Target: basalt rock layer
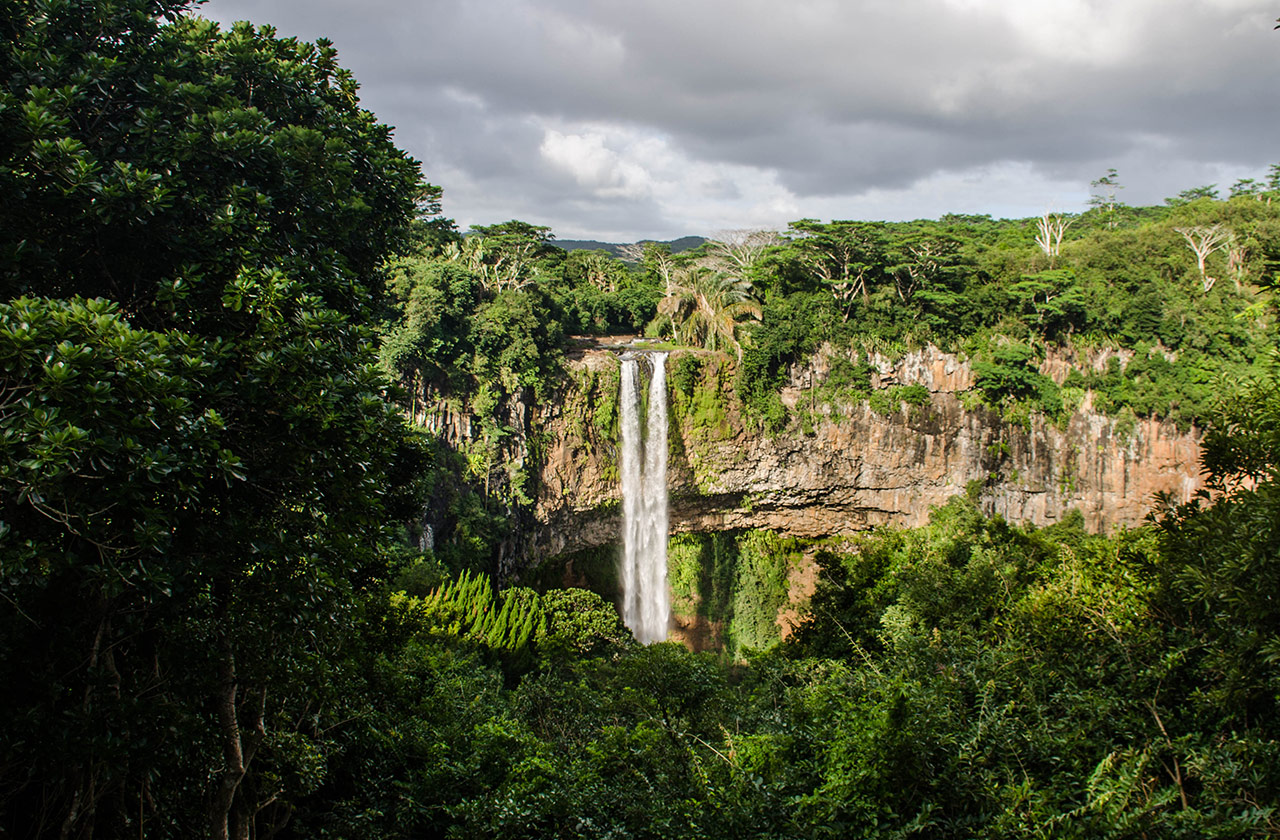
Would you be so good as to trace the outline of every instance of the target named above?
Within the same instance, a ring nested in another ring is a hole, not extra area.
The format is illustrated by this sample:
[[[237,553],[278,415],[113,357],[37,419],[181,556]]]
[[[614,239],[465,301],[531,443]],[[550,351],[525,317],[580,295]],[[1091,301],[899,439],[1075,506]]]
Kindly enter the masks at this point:
[[[1141,523],[1159,493],[1184,502],[1199,488],[1199,433],[1152,419],[1112,418],[1091,411],[1088,397],[1064,425],[1034,414],[1020,423],[1005,422],[996,412],[962,396],[974,386],[972,370],[957,357],[929,348],[892,361],[876,358],[875,388],[920,384],[928,397],[873,410],[871,401],[830,402],[818,399],[827,364],[822,354],[808,367],[793,370],[781,397],[792,419],[780,433],[766,434],[744,419],[733,392],[733,361],[723,356],[700,355],[696,381],[672,382],[669,469],[672,532],[765,528],[804,538],[848,534],[880,525],[923,525],[931,509],[957,493],[976,492],[984,510],[1013,521],[1048,525],[1078,509],[1091,531]],[[531,422],[541,442],[529,557],[535,560],[618,541],[620,526],[616,438],[610,424],[610,388],[616,389],[617,355],[606,350],[587,350],[570,361],[573,382],[560,399],[534,412]],[[1072,364],[1052,357],[1041,368],[1059,380]],[[1106,364],[1102,357],[1074,363]]]

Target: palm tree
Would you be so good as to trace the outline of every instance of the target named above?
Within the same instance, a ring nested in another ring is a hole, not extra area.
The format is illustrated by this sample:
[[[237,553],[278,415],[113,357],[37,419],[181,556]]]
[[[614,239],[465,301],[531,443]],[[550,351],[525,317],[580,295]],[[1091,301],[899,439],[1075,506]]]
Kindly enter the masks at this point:
[[[753,297],[750,282],[702,265],[681,266],[673,273],[668,294],[659,304],[658,311],[671,319],[676,340],[682,343],[699,346],[712,350],[732,348],[741,358],[741,348],[736,336],[737,325],[747,317],[761,318],[761,306]]]

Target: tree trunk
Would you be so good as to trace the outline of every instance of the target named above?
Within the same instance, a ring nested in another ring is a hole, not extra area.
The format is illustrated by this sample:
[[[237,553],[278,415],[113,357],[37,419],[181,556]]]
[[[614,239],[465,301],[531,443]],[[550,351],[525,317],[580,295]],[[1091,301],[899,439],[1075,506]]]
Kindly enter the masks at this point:
[[[230,640],[223,635],[218,666],[218,681],[216,699],[216,711],[224,758],[224,767],[218,778],[210,806],[210,839],[215,840],[229,840],[248,836],[247,825],[239,826],[233,836],[231,814],[237,791],[245,773],[244,753],[236,709],[237,687],[234,654]]]

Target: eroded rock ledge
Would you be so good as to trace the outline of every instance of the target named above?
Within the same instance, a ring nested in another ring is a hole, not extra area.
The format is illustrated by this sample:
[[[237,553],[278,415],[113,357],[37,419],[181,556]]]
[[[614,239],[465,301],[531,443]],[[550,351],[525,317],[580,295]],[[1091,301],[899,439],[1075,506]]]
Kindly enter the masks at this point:
[[[1088,398],[1063,429],[1036,415],[1026,425],[1006,423],[988,408],[965,409],[959,395],[973,386],[973,375],[966,362],[930,347],[892,362],[877,358],[876,386],[920,384],[929,390],[928,404],[875,413],[866,401],[832,408],[814,401],[810,386],[826,376],[821,355],[812,367],[794,370],[782,400],[792,409],[809,411],[809,421],[772,436],[748,430],[732,393],[732,360],[706,355],[693,399],[673,396],[670,433],[671,526],[674,532],[766,528],[806,538],[849,533],[880,525],[923,525],[930,510],[976,482],[984,511],[1015,521],[1049,525],[1076,508],[1095,532],[1142,521],[1159,491],[1185,502],[1199,487],[1200,432],[1149,419],[1119,421],[1090,411]],[[615,444],[599,414],[616,382],[616,355],[602,350],[584,352],[571,361],[574,383],[556,404],[544,407],[532,420],[543,442],[531,555],[540,558],[617,541],[620,528]],[[1052,358],[1041,369],[1058,379],[1070,368],[1062,358]],[[1106,364],[1104,357],[1076,363]]]

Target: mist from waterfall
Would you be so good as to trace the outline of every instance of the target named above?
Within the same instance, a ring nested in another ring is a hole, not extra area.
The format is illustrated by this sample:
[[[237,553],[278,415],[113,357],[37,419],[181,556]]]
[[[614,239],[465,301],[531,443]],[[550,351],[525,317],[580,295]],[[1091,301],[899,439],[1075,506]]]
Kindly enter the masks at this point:
[[[623,513],[623,620],[639,641],[646,644],[667,639],[670,608],[667,581],[668,498],[666,477],[667,457],[667,395],[665,383],[666,353],[655,352],[642,355],[626,354],[622,357],[620,402],[622,447],[620,455],[621,486]],[[641,399],[640,362],[648,358],[652,367],[648,393],[648,411],[643,427],[640,419]]]

